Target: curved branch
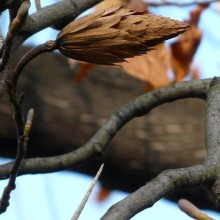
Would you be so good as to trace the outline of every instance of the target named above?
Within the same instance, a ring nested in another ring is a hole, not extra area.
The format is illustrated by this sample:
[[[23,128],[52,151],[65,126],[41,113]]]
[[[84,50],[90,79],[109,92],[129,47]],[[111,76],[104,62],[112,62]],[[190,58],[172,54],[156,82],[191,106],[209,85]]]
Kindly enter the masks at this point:
[[[170,193],[178,189],[188,188],[190,187],[197,186],[200,184],[205,184],[214,181],[216,173],[218,168],[211,167],[207,167],[200,165],[190,167],[186,168],[182,168],[174,170],[165,171],[160,174],[154,179],[136,191],[117,203],[112,206],[101,219],[104,220],[112,220],[110,219],[125,220],[130,219],[131,217],[145,209],[150,207],[157,201],[161,198],[166,196]]]
[[[88,142],[84,145],[78,149],[66,154],[58,156],[45,158],[37,158],[24,160],[19,173],[20,174],[53,172],[72,168],[74,166],[79,165],[84,162],[100,154],[105,148],[105,147],[123,126],[133,118],[141,116],[147,113],[154,108],[158,106],[167,102],[171,102],[179,99],[188,98],[200,98],[205,99],[209,86],[210,80],[198,80],[196,81],[190,81],[174,84],[168,87],[164,87],[145,94],[140,96],[134,100],[126,104],[112,115],[109,119]],[[12,162],[4,165],[0,166],[0,179],[8,178],[8,172],[12,165]]]

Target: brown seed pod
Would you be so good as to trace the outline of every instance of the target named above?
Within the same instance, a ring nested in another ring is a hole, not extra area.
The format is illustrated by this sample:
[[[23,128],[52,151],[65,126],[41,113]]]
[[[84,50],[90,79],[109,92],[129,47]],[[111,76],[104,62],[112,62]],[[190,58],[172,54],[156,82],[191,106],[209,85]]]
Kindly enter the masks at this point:
[[[78,60],[98,64],[114,65],[115,63],[122,62],[127,58],[143,54],[150,50],[154,46],[161,43],[186,31],[189,27],[188,23],[179,22],[179,21],[164,17],[151,14],[147,12],[141,12],[133,11],[129,9],[121,7],[115,7],[105,11],[97,11],[72,22],[62,29],[60,33],[58,34],[56,42],[58,50],[65,56]]]
[[[15,68],[13,74],[11,81],[11,86],[15,89],[21,72],[26,65],[35,57],[46,52],[51,52],[57,49],[65,56],[76,60],[99,64],[113,65],[120,62],[127,61],[124,59],[144,54],[155,46],[170,38],[175,37],[190,28],[188,24],[160,16],[154,15],[144,11],[140,12],[134,11],[120,6],[111,8],[108,10],[97,11],[72,22],[63,28],[58,35],[56,41],[48,41],[34,48],[24,55]]]

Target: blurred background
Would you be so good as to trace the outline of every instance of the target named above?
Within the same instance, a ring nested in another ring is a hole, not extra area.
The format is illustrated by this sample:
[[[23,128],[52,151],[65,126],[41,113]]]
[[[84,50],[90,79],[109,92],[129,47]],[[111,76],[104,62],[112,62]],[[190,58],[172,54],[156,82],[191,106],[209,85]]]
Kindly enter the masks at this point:
[[[92,178],[88,176],[76,173],[64,172],[40,175],[27,175],[17,178],[17,189],[11,193],[10,205],[6,213],[1,215],[0,219],[5,220],[36,220],[40,219],[47,220],[63,220],[70,219],[80,202],[91,182]],[[220,17],[219,4],[215,3],[210,6],[202,14],[199,26],[203,32],[202,40],[194,57],[193,65],[198,66],[201,78],[208,78],[220,75],[220,58],[219,54],[220,48],[220,28],[219,30]],[[124,198],[128,194],[118,191],[112,191],[104,201],[99,202],[97,196],[101,189],[99,184],[97,184],[88,202],[79,219],[83,220],[92,219],[99,219],[112,204]],[[176,205],[166,200],[162,199],[151,208],[142,212],[133,218],[134,220],[143,219],[153,220],[158,219],[173,219],[184,220],[191,219],[181,212]],[[161,7],[150,7],[151,12],[184,21],[189,17],[189,13],[194,6],[183,7],[169,6]],[[28,39],[25,44],[31,46],[37,45],[51,39],[54,40],[58,32],[50,28],[48,28]],[[3,13],[0,18],[0,23],[4,36],[7,32],[8,22],[7,14]],[[208,211],[213,219],[220,219],[220,214]],[[7,180],[0,181],[0,188],[2,192]],[[42,1],[42,6],[49,5],[56,1]],[[30,12],[31,13],[36,10],[33,1],[30,1],[33,3]],[[7,163],[7,159],[1,158],[1,164]],[[173,41],[169,41],[168,44]]]

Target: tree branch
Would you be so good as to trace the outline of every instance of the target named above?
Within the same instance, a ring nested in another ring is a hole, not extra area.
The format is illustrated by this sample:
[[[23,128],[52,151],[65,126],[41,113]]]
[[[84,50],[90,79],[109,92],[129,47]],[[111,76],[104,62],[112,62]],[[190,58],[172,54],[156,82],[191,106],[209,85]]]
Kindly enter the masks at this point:
[[[53,172],[68,169],[81,164],[98,155],[105,149],[105,147],[123,126],[133,118],[138,117],[144,115],[154,108],[162,104],[167,102],[171,102],[179,99],[188,98],[200,98],[205,99],[207,91],[209,86],[210,80],[198,80],[196,81],[191,81],[183,82],[172,85],[168,87],[164,87],[145,94],[128,103],[121,108],[110,117],[109,119],[89,141],[84,145],[78,149],[69,153],[62,155],[53,157],[28,159],[23,161],[19,174],[36,173],[42,173]],[[8,164],[0,166],[0,179],[8,178],[8,172],[12,165],[12,163],[8,163]]]
[[[86,10],[92,7],[98,3],[102,1],[103,0],[83,0],[79,1],[75,0],[66,0],[59,2],[49,6],[45,7],[33,14],[27,17],[27,18],[20,31],[14,41],[14,44],[13,49],[17,48],[20,45],[29,37],[38,32],[44,29],[53,25],[58,25],[62,24],[63,27],[63,25],[68,23],[73,20],[80,14]]]
[[[29,62],[37,56],[43,53],[50,52],[54,51],[56,48],[56,42],[54,41],[48,41],[44,43],[37,46],[33,48],[24,55],[18,63],[15,68],[13,72],[13,73],[11,81],[11,86],[14,88],[12,89],[16,89],[17,82],[21,73],[23,69],[27,64]]]
[[[112,206],[101,219],[104,220],[112,220],[110,219],[125,220],[129,219],[136,214],[145,209],[150,207],[161,198],[166,196],[170,193],[178,189],[182,189],[200,185],[201,184],[209,183],[214,180],[218,168],[208,168],[204,166],[200,165],[190,167],[173,170],[165,171],[160,174],[154,179],[136,191],[117,203]]]
[[[220,163],[220,145],[219,147],[220,141],[220,89],[220,78],[215,78],[211,81],[207,99],[206,128],[205,133],[206,131],[206,141],[207,155],[205,163],[208,166],[218,166]],[[215,199],[216,206],[220,206],[220,171],[217,176],[216,180],[213,186],[212,191],[213,195]]]
[[[13,117],[15,125],[17,132],[17,152],[15,160],[12,167],[11,168],[8,172],[9,178],[8,184],[6,186],[3,192],[0,202],[0,214],[6,211],[7,207],[9,206],[9,202],[11,191],[15,189],[16,185],[15,184],[16,178],[23,159],[26,153],[29,134],[31,128],[33,117],[34,112],[33,109],[29,110],[28,114],[27,121],[24,129],[24,124],[22,110],[22,106],[21,104],[22,100],[18,100],[16,96],[10,88],[8,88],[8,93],[10,97],[10,101],[13,106],[14,110],[14,114]]]
[[[206,131],[205,129],[206,135],[206,144],[207,152],[206,165],[210,166],[213,165],[220,164],[220,149],[219,145],[220,141],[220,97],[220,78],[214,78],[211,82],[210,84],[210,88],[208,94],[207,100],[206,117]]]
[[[23,1],[20,6],[15,17],[10,25],[5,41],[3,44],[3,45],[0,50],[0,57],[2,57],[2,60],[0,64],[0,72],[2,71],[7,63],[10,56],[11,47],[13,39],[16,34],[19,30],[27,15],[31,4],[30,5],[30,1]]]

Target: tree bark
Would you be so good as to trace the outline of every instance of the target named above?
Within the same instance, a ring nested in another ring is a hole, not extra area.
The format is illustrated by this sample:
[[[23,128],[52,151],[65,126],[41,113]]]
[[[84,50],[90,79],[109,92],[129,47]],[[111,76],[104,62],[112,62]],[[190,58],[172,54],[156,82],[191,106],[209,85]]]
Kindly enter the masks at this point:
[[[141,82],[124,73],[123,69],[103,66],[97,66],[92,69],[87,77],[79,83],[74,82],[74,71],[70,70],[66,59],[60,55],[54,54],[43,54],[28,64],[21,76],[19,90],[25,94],[24,105],[25,112],[32,106],[35,110],[35,117],[28,150],[27,157],[49,156],[63,154],[79,147],[89,139],[112,113],[125,103],[144,93]],[[152,111],[146,116],[137,118],[128,123],[118,134],[101,155],[78,168],[73,170],[91,175],[96,172],[101,162],[105,162],[105,169],[102,176],[101,181],[104,186],[111,189],[118,189],[130,192],[135,190],[165,169],[184,167],[202,163],[206,153],[204,145],[204,101],[195,99],[186,99],[169,104],[165,104]],[[13,113],[6,94],[1,98],[0,111],[0,155],[6,157],[14,157],[16,148],[16,133],[12,118]],[[202,188],[198,195],[196,191],[175,193],[173,199],[182,195],[201,207],[214,208],[207,196],[206,189]],[[13,66],[27,49],[22,48],[14,55]],[[205,199],[200,196],[204,195]]]

